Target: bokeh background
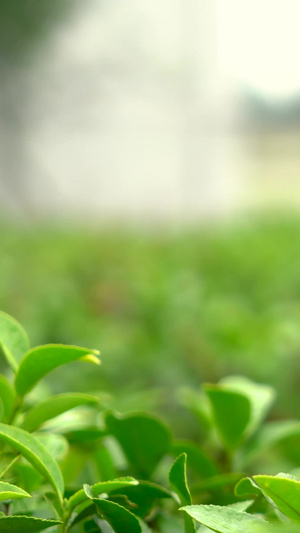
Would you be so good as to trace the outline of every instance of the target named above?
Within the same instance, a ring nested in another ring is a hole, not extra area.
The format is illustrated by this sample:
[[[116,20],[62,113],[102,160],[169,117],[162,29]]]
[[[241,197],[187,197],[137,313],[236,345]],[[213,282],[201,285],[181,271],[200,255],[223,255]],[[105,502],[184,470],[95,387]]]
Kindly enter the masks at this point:
[[[243,374],[262,382],[275,384],[279,392],[278,417],[288,412],[299,415],[300,351],[300,72],[298,64],[300,6],[298,0],[163,0],[118,2],[114,0],[2,0],[0,27],[0,210],[0,308],[16,317],[28,331],[33,345],[52,341],[101,348],[103,367],[96,377],[93,369],[76,366],[59,380],[52,378],[52,387],[100,388],[114,396],[117,408],[140,407],[172,412],[175,397],[183,402],[193,402],[192,392],[204,381],[214,381],[227,374]]]

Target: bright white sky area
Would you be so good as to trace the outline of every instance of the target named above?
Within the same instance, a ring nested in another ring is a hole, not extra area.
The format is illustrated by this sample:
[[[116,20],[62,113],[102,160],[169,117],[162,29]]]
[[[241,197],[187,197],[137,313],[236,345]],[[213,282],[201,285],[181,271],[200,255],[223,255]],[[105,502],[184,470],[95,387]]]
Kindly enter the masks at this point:
[[[216,14],[218,21],[219,57],[220,64],[226,75],[234,77],[236,81],[256,90],[267,98],[277,100],[287,99],[300,92],[300,74],[299,61],[300,39],[299,23],[300,19],[300,0],[215,0]]]

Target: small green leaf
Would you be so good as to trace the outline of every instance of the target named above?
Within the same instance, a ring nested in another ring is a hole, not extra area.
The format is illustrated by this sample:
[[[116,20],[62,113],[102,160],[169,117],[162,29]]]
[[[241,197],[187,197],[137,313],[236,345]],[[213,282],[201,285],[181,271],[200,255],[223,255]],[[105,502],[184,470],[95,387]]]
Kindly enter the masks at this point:
[[[189,441],[177,440],[172,443],[171,449],[172,453],[177,456],[183,453],[187,453],[187,466],[193,470],[196,474],[203,478],[208,478],[217,474],[218,474],[218,470],[214,462],[204,450],[199,446]]]
[[[190,516],[206,527],[218,533],[253,533],[253,528],[257,525],[266,523],[261,519],[260,519],[255,516],[242,511],[238,511],[229,507],[224,507],[213,505],[194,505],[181,508],[184,511]]]
[[[9,381],[2,375],[0,375],[0,398],[3,405],[4,415],[4,421],[8,421],[9,418],[12,412],[15,400],[15,393],[13,388]]]
[[[168,450],[170,445],[170,434],[168,428],[158,419],[146,413],[137,413],[124,416],[108,413],[106,416],[106,425],[110,433],[118,440],[135,475],[144,479],[149,479],[162,458]]]
[[[9,499],[30,498],[31,496],[27,492],[20,488],[16,486],[9,483],[0,481],[0,501],[3,501]]]
[[[86,355],[97,355],[98,351],[73,346],[57,345],[54,344],[37,347],[29,351],[21,361],[15,379],[15,387],[19,396],[22,397],[26,394],[35,386],[37,382],[47,374],[56,368],[81,358]]]
[[[49,482],[53,487],[60,499],[61,499],[64,491],[64,485],[61,472],[56,462],[44,446],[31,434],[19,428],[0,423],[0,440],[1,440],[7,443],[23,455]]]
[[[81,405],[95,405],[99,402],[96,397],[90,395],[77,393],[66,393],[50,397],[35,406],[26,413],[21,425],[22,428],[30,432],[34,431],[43,425],[47,421],[56,417],[65,412]],[[1,387],[0,392],[1,394]]]
[[[0,312],[0,348],[2,348],[3,353],[12,369],[16,371],[18,367],[18,364],[29,348],[29,341],[26,333],[22,326],[12,317],[4,312]]]
[[[192,504],[191,496],[187,481],[186,469],[186,465],[187,455],[183,452],[175,461],[172,466],[169,473],[169,482],[172,488],[179,498],[181,505],[185,506]],[[185,533],[196,533],[195,525],[193,519],[189,516],[185,514]]]
[[[192,504],[191,495],[188,487],[186,471],[186,461],[187,457],[185,453],[182,453],[175,461],[172,466],[169,473],[169,482],[172,488],[179,498],[181,503],[183,506]]]
[[[100,514],[110,525],[115,532],[116,533],[142,533],[141,525],[137,517],[125,508],[118,504],[104,499],[92,498],[92,500],[97,507]],[[87,496],[89,496],[89,492],[87,492]]]
[[[247,477],[240,480],[235,487],[235,495],[238,497],[248,497],[255,498],[263,494],[260,488],[255,484],[251,478]]]
[[[272,500],[279,510],[294,522],[300,522],[300,481],[295,480],[280,474],[277,476],[273,476],[259,475],[253,476],[254,482],[258,485],[265,495]]]
[[[109,481],[101,482],[96,484],[91,487],[94,496],[106,493],[108,494],[114,491],[121,490],[126,487],[134,485],[138,485],[138,481],[131,477],[125,477]],[[68,504],[69,511],[72,511],[75,507],[79,505],[87,499],[84,489],[81,489],[70,497]]]
[[[159,500],[164,499],[170,499],[174,498],[173,494],[168,490],[161,486],[151,482],[147,481],[139,481],[138,485],[134,485],[128,486],[123,488],[121,493],[135,506],[132,512],[137,515],[142,517],[149,513],[154,504]],[[118,494],[118,491],[113,491],[110,496],[110,499],[113,499],[113,495]]]
[[[242,376],[230,376],[221,380],[220,384],[228,389],[242,394],[249,399],[251,406],[251,418],[247,430],[247,435],[254,433],[260,426],[267,414],[275,398],[275,392],[273,388],[267,385],[255,383],[248,379]]]
[[[221,386],[214,386],[210,385],[205,387],[205,391],[210,401],[213,413],[213,418],[221,439],[226,449],[233,451],[241,443],[243,435],[249,423],[251,414],[251,405],[249,400],[245,395],[229,390]]]
[[[38,533],[48,528],[61,524],[61,521],[52,520],[48,520],[30,517],[24,516],[7,516],[3,517],[0,517],[0,529],[1,533]]]

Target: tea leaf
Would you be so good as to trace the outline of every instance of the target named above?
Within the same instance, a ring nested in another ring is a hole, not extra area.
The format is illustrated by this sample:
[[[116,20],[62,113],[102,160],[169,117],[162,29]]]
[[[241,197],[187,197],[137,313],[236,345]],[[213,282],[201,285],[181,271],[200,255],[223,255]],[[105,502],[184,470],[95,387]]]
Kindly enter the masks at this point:
[[[9,499],[30,498],[31,496],[27,492],[20,488],[16,486],[9,483],[0,481],[0,501],[3,501]]]
[[[108,413],[106,416],[106,425],[109,431],[119,442],[135,474],[138,477],[149,479],[159,462],[170,447],[170,434],[168,428],[158,419],[145,413],[137,413],[124,416]]]
[[[121,490],[127,486],[138,485],[138,481],[131,477],[123,477],[125,478],[120,478],[110,481],[100,482],[96,484],[91,487],[93,494],[95,497],[101,494],[106,493],[110,493],[114,491]],[[83,488],[70,497],[68,503],[68,509],[71,511],[77,506],[83,502],[88,498]]]
[[[161,486],[151,482],[147,481],[139,481],[138,485],[133,485],[122,488],[122,494],[132,503],[136,506],[133,510],[134,514],[142,517],[149,513],[151,509],[157,500],[166,499],[175,499],[173,494],[168,490]],[[110,494],[110,500],[118,492],[115,491]]]
[[[224,507],[213,505],[194,505],[181,508],[184,511],[190,516],[206,527],[218,533],[253,533],[253,528],[257,525],[266,523],[261,519],[260,519],[255,516],[242,511],[238,511],[230,508],[231,507]]]
[[[0,439],[10,445],[24,456],[49,482],[53,487],[59,498],[61,499],[64,491],[64,484],[61,472],[56,462],[44,446],[34,436],[19,428],[10,426],[0,423]]]
[[[169,474],[169,481],[171,486],[174,491],[178,496],[180,500],[181,505],[192,505],[192,500],[187,481],[186,470],[186,463],[187,457],[185,453],[183,453],[176,459],[171,468]],[[189,516],[185,514],[185,533],[196,533],[195,525],[193,519]]]
[[[63,413],[76,407],[82,405],[94,405],[98,403],[98,399],[95,397],[90,395],[77,393],[65,393],[48,398],[35,406],[26,413],[21,425],[22,428],[30,432],[34,431],[44,424],[47,421],[58,416]],[[0,386],[1,388],[1,381]]]
[[[249,400],[245,395],[226,389],[225,387],[208,385],[210,386],[205,386],[205,391],[211,403],[215,424],[225,448],[232,451],[240,444],[244,433],[250,420],[251,412],[251,405]]]
[[[115,532],[116,533],[142,533],[141,525],[137,517],[125,508],[116,503],[112,502],[108,500],[95,498],[91,498],[94,503],[97,507],[99,511],[101,516],[107,521]]]
[[[29,348],[29,339],[23,327],[12,317],[4,312],[0,312],[0,347],[9,364],[14,371],[17,371],[18,364]]]
[[[278,476],[273,476],[259,475],[253,476],[254,480],[266,496],[271,499],[282,513],[295,522],[300,522],[300,481],[295,480],[288,477],[284,477],[279,474]]]
[[[251,478],[247,477],[240,480],[235,487],[235,495],[239,497],[256,497],[262,495],[262,492],[260,488],[255,484]]]
[[[1,533],[37,533],[51,527],[61,524],[61,521],[52,520],[48,520],[30,517],[22,516],[5,516],[0,518],[0,529]]]
[[[263,421],[267,414],[275,398],[275,392],[273,388],[267,385],[255,383],[244,377],[240,376],[230,376],[221,380],[220,384],[228,389],[242,394],[249,399],[251,406],[251,418],[247,430],[247,434],[251,434],[257,430]]]
[[[15,379],[15,387],[18,395],[22,397],[32,389],[38,381],[51,371],[58,367],[81,358],[86,355],[92,354],[97,355],[97,351],[73,346],[57,345],[54,344],[37,347],[29,351],[21,361]]]

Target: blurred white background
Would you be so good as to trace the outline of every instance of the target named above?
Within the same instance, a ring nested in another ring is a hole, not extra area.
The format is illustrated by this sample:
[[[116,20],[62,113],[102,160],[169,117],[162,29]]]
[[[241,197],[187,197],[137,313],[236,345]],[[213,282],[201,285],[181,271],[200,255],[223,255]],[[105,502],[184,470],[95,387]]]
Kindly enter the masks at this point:
[[[17,214],[27,214],[110,218],[114,220],[192,220],[208,216],[218,216],[251,208],[298,205],[300,189],[300,70],[298,66],[300,4],[298,0],[156,0],[147,1],[86,0],[80,3],[73,0],[65,13],[38,42],[22,62],[12,65],[2,57],[5,75],[2,90],[0,123],[1,131],[1,211]]]

